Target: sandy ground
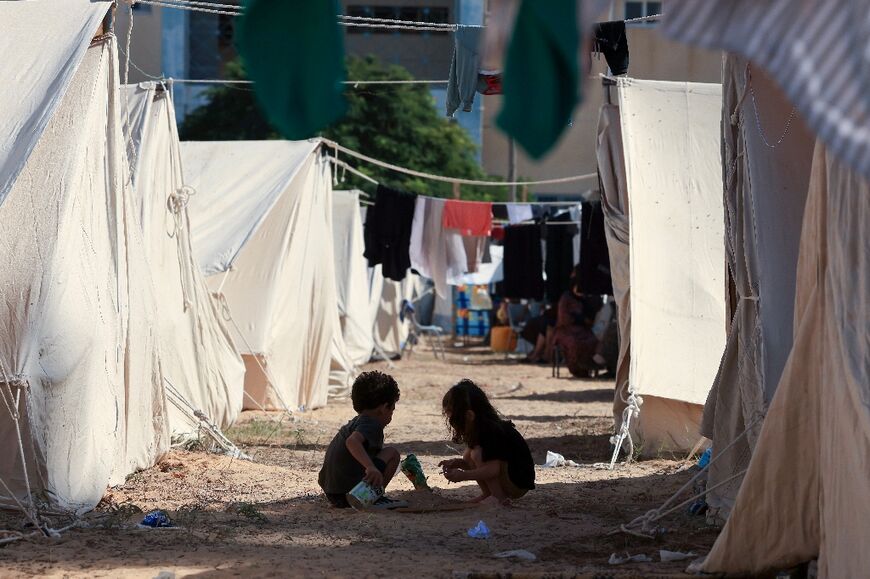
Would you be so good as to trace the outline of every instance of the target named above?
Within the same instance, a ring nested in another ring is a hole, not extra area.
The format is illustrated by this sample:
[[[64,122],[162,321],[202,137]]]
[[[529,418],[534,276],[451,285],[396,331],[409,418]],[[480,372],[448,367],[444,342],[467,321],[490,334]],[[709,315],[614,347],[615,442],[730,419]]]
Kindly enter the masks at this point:
[[[691,477],[690,462],[658,459],[618,466],[613,472],[592,465],[609,460],[612,382],[551,377],[549,367],[520,364],[472,347],[449,352],[447,363],[434,360],[430,352],[418,352],[392,369],[403,395],[385,437],[403,453],[417,453],[435,493],[415,492],[410,482],[399,474],[388,493],[418,506],[447,505],[475,496],[473,483],[448,484],[436,471],[436,463],[459,452],[448,439],[440,408],[441,395],[457,380],[468,376],[484,386],[501,412],[513,420],[529,442],[536,463],[543,463],[547,450],[559,452],[582,466],[537,470],[537,488],[509,509],[480,509],[427,513],[364,513],[330,508],[320,496],[316,481],[324,449],[337,428],[354,415],[349,401],[339,401],[292,419],[247,412],[228,434],[255,458],[252,463],[202,451],[172,451],[159,465],[130,477],[123,486],[111,489],[97,510],[86,517],[87,527],[66,532],[61,538],[24,540],[0,549],[0,576],[103,577],[175,577],[328,576],[468,576],[507,574],[518,576],[638,576],[681,575],[687,563],[659,563],[658,549],[704,553],[717,535],[702,519],[679,511],[662,522],[669,530],[657,541],[608,532],[661,503]],[[146,511],[156,508],[166,509],[181,528],[143,531],[134,527]],[[656,562],[611,567],[607,562],[612,552],[650,555]],[[495,558],[495,552],[524,548],[538,557],[532,562]],[[468,538],[466,531],[482,519],[493,532],[490,540]],[[21,528],[20,516],[6,514],[0,517],[0,528]],[[386,369],[383,362],[368,367]]]

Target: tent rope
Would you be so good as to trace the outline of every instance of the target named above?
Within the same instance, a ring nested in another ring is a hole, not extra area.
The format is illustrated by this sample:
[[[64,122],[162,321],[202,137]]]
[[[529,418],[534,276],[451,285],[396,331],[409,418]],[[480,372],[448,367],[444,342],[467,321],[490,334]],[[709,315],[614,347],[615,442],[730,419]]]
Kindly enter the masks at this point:
[[[388,163],[368,156],[343,146],[336,142],[322,137],[320,142],[336,151],[341,151],[360,160],[397,172],[426,179],[444,182],[478,186],[499,186],[555,184],[573,182],[597,177],[597,173],[592,173],[552,179],[529,181],[522,181],[504,182],[475,180],[443,176],[414,170]]]
[[[33,499],[32,490],[24,447],[20,421],[21,415],[20,406],[21,402],[20,398],[22,390],[26,389],[27,383],[22,377],[10,375],[4,363],[0,360],[0,373],[2,373],[4,388],[0,389],[4,403],[14,423],[18,446],[19,455],[21,460],[23,475],[29,508],[25,508],[11,492],[4,481],[3,485],[10,494],[12,498],[25,515],[37,528],[41,527],[36,521],[36,509]],[[13,395],[12,385],[16,385],[16,391]]]
[[[173,405],[189,419],[200,427],[224,452],[234,458],[238,458],[246,460],[252,460],[252,458],[239,449],[232,441],[227,438],[216,424],[201,410],[196,408],[175,388],[170,379],[164,376],[164,380],[166,384],[166,390],[169,394],[168,398]]]
[[[611,437],[610,443],[614,445],[614,449],[610,463],[610,470],[614,469],[620,451],[627,440],[628,443],[627,458],[627,462],[631,461],[634,454],[634,444],[630,434],[630,425],[632,418],[638,419],[640,413],[640,409],[644,400],[629,389],[629,395],[626,401],[627,405],[622,414],[621,426],[618,435]]]
[[[763,415],[757,415],[743,431],[718,453],[688,481],[658,508],[651,510],[627,523],[620,526],[620,528],[610,533],[623,532],[644,538],[654,538],[656,531],[652,526],[657,521],[678,509],[696,500],[744,475],[746,470],[740,472],[710,487],[664,512],[673,502],[677,498],[699,478],[704,474],[709,471],[710,467],[740,440],[747,435],[757,422],[763,419]]]

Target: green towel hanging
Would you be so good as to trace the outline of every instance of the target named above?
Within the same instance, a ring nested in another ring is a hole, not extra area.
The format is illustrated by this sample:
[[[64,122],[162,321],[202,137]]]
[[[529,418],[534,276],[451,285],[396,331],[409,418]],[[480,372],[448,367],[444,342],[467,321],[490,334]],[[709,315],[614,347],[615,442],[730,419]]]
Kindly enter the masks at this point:
[[[343,82],[345,78],[343,39],[337,20],[338,6],[336,0],[248,0],[238,23],[236,44],[249,76],[253,80],[257,98],[267,117],[286,139],[297,140],[309,138],[345,114],[346,104],[343,94]]]
[[[516,140],[531,157],[540,158],[552,148],[570,122],[573,109],[581,99],[578,57],[580,42],[578,0],[522,0],[507,53],[503,81],[504,102],[496,123],[506,134]]]

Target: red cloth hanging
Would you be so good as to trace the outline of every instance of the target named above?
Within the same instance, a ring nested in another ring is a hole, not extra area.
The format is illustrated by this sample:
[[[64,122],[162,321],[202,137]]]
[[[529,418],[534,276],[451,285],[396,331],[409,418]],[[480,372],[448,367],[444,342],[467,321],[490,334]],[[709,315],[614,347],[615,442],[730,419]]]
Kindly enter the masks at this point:
[[[492,203],[486,202],[475,202],[452,200],[447,200],[443,211],[442,226],[447,229],[456,229],[464,236],[489,236],[492,228]]]

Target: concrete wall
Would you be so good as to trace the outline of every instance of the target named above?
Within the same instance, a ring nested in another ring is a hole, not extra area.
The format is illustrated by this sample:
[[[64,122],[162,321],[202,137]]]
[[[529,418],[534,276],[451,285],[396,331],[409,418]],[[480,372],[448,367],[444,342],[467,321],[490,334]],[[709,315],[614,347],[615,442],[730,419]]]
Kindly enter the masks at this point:
[[[139,5],[134,9],[134,27],[131,42],[131,54],[132,60],[143,72],[156,77],[160,77],[163,71],[162,50],[162,40],[163,9],[157,6]],[[127,6],[123,3],[118,6],[115,30],[121,50],[125,50],[129,23],[129,14]],[[129,76],[130,82],[134,83],[149,80],[147,76],[131,64]],[[118,55],[121,60],[121,72],[123,75],[124,59],[124,53]]]
[[[381,30],[366,28],[353,28],[345,27],[345,47],[347,55],[364,56],[371,54],[388,63],[401,65],[409,70],[413,76],[419,79],[440,80],[447,78],[453,49],[453,36],[449,33],[430,32],[412,33],[396,30]],[[457,16],[454,0],[342,0],[342,10],[346,15],[348,6],[360,5],[369,6],[388,6],[431,7],[446,8],[449,12],[449,22],[456,22]]]
[[[589,173],[597,171],[596,152],[596,140],[599,109],[606,96],[598,75],[607,71],[605,60],[593,56],[591,73],[583,82],[584,101],[573,115],[572,122],[557,145],[543,161],[533,162],[517,147],[517,175],[525,179],[543,179]],[[703,50],[672,42],[661,36],[656,27],[628,28],[630,59],[628,76],[641,79],[704,82],[721,82],[721,53]],[[488,173],[507,177],[508,168],[508,141],[494,123],[501,106],[501,96],[487,96],[484,103],[483,136],[483,165]],[[545,194],[576,195],[598,187],[596,178],[583,182],[533,187],[530,193]],[[611,88],[612,99],[616,100],[616,89]]]

